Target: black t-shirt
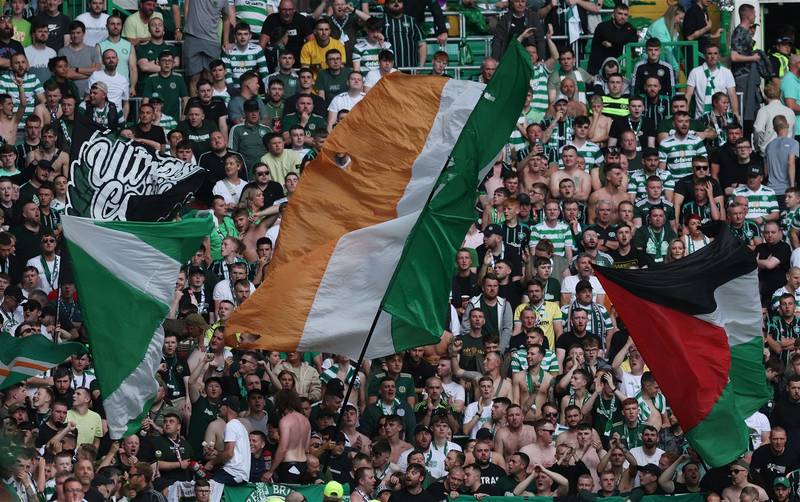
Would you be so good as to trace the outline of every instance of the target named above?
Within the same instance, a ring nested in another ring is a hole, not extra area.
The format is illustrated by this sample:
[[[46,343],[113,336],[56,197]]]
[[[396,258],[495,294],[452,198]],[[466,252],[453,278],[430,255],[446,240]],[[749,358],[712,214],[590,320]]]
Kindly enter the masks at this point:
[[[582,346],[582,342],[593,335],[587,331],[584,336],[580,337],[576,336],[573,331],[565,331],[556,341],[556,349],[563,349],[567,352],[571,346],[576,345]]]
[[[38,429],[38,435],[36,436],[35,447],[40,448],[45,445],[58,433],[60,429],[52,429],[48,423],[43,423]]]
[[[438,502],[438,500],[432,495],[424,490],[418,494],[411,494],[405,487],[401,490],[393,492],[389,499],[390,502]]]
[[[15,255],[20,264],[26,264],[29,259],[40,254],[41,254],[41,241],[39,232],[33,232],[29,230],[22,224],[11,228],[10,232],[16,237],[16,251]]]
[[[311,23],[308,18],[297,12],[289,23],[283,23],[278,13],[273,13],[267,17],[262,27],[261,35],[271,36],[273,30],[279,26],[283,27],[286,31],[288,38],[285,49],[295,55],[295,66],[299,66],[300,62],[300,51],[307,37],[312,34],[313,30]]]
[[[327,106],[325,100],[316,95],[312,94],[313,108],[312,113],[320,116],[321,117],[327,117]],[[283,113],[284,117],[289,114],[297,112],[297,102],[299,98],[298,93],[285,100],[284,104]]]
[[[166,145],[166,138],[164,130],[161,126],[151,125],[151,126],[149,131],[143,131],[138,124],[133,128],[134,137],[154,141],[162,145]]]
[[[404,360],[403,370],[413,376],[415,387],[424,389],[427,378],[431,377],[436,375],[436,368],[432,365],[423,359],[416,364],[408,357]]]
[[[719,181],[723,189],[736,184],[745,184],[747,180],[747,174],[751,166],[763,168],[763,159],[755,152],[751,153],[749,162],[743,164],[739,163],[734,149],[727,143],[717,150],[710,156],[711,162],[719,165]]]
[[[645,130],[644,117],[641,117],[638,122],[633,121],[630,117],[615,117],[613,120],[609,135],[611,137],[616,138],[619,144],[623,132],[630,130],[636,132],[637,140],[641,146],[642,144],[642,139],[645,135]],[[629,172],[634,170],[629,168]]]
[[[456,275],[453,277],[451,289],[452,297],[452,304],[456,307],[461,307],[461,297],[466,296],[473,297],[480,293],[478,282],[477,274],[471,272],[469,276],[463,277]]]
[[[204,110],[205,119],[217,124],[219,117],[227,116],[228,112],[224,100],[218,96],[214,96],[209,104],[203,103],[199,97],[192,97],[186,105],[198,105]]]
[[[613,268],[625,269],[636,268],[642,268],[649,263],[649,260],[644,252],[631,246],[630,251],[624,255],[620,254],[619,250],[612,250],[608,252],[609,256],[613,259]]]
[[[695,1],[687,11],[686,11],[682,27],[683,31],[683,38],[686,39],[689,35],[706,26],[706,21],[707,13],[705,9],[701,7]],[[699,52],[703,54],[705,48],[710,42],[710,36],[708,32],[697,39]]]
[[[756,449],[752,456],[750,471],[754,481],[766,489],[771,498],[775,496],[772,490],[774,478],[785,476],[800,466],[800,454],[794,449],[787,446],[781,454],[777,454],[772,450],[771,445],[767,443]]]
[[[504,285],[499,285],[499,296],[506,299],[511,305],[513,309],[516,309],[518,305],[522,302],[522,297],[525,292],[523,287],[521,281],[509,281],[509,283]]]
[[[497,482],[497,480],[506,475],[506,471],[497,465],[491,462],[484,466],[479,465],[481,464],[476,464],[481,470],[481,481],[482,485],[495,485]]]
[[[48,38],[46,45],[57,52],[64,47],[64,35],[70,33],[68,29],[71,19],[67,16],[61,13],[54,16],[50,16],[44,12],[40,12],[30,20],[34,25],[38,22],[48,26],[49,31]]]
[[[550,468],[552,471],[560,474],[569,480],[569,494],[577,494],[577,485],[578,477],[584,474],[590,474],[589,470],[583,462],[579,460],[575,465],[555,465]]]
[[[783,241],[779,241],[776,245],[770,245],[765,242],[758,245],[755,250],[759,259],[765,259],[771,256],[779,259],[780,264],[773,269],[759,269],[758,273],[759,287],[761,294],[763,305],[767,305],[770,300],[772,293],[779,288],[786,282],[785,275],[789,269],[790,263],[791,249],[789,245]]]
[[[501,255],[495,257],[510,263],[512,270],[512,276],[522,276],[522,261],[518,250],[512,246],[504,245],[502,247]],[[485,244],[481,244],[475,249],[478,256],[478,263],[483,263],[487,250]]]

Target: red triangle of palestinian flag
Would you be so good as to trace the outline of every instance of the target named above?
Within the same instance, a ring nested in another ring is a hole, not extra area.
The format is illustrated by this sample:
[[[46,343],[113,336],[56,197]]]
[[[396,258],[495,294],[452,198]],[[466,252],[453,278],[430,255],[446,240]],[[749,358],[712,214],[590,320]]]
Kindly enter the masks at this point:
[[[771,391],[767,385],[763,363],[763,342],[761,334],[761,313],[755,255],[728,231],[726,226],[710,245],[678,261],[648,270],[627,270],[595,267],[596,274],[619,314],[695,450],[712,466],[726,465],[747,451],[749,433],[744,421],[771,397]]]

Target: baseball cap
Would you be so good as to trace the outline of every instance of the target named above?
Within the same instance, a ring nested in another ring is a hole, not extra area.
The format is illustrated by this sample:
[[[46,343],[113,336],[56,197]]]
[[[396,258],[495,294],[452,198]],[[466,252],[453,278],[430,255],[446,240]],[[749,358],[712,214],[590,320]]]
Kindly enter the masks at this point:
[[[750,469],[750,465],[745,459],[741,458],[735,461],[731,464],[748,470]]]
[[[96,81],[98,82],[93,83],[91,87],[92,88],[101,90],[107,94],[108,94],[109,90],[107,85],[106,83],[101,81]]]
[[[652,463],[649,463],[643,466],[638,466],[638,470],[644,472],[648,472],[657,476],[661,475],[661,470],[657,465]]]
[[[589,290],[593,290],[593,288],[590,281],[586,280],[579,280],[576,285],[575,287],[575,291],[578,292],[588,289]]]
[[[503,235],[502,229],[499,225],[495,224],[489,224],[484,228],[483,233],[484,237],[488,237],[492,235],[496,235],[502,237]]]
[[[342,484],[336,481],[329,481],[325,486],[323,490],[323,496],[328,497],[342,497],[344,492]]]
[[[761,176],[763,175],[761,167],[756,165],[751,165],[747,172],[747,176],[750,177],[754,177]]]
[[[54,169],[51,161],[42,159],[43,160],[35,160],[30,163],[30,167],[35,168],[41,168],[49,170],[53,171],[52,170]]]
[[[226,396],[220,402],[221,406],[226,406],[230,408],[234,411],[237,412],[241,411],[241,405],[238,396]]]
[[[532,203],[530,197],[527,195],[529,194],[521,193],[517,195],[517,199],[520,205],[531,205]]]
[[[426,432],[430,434],[432,434],[432,430],[427,426],[423,424],[418,424],[415,428],[414,433],[416,434],[422,432]]]
[[[775,43],[778,44],[793,44],[793,40],[791,37],[787,36],[782,36],[777,38]]]
[[[773,482],[773,486],[781,486],[786,488],[790,488],[790,484],[789,480],[785,477],[784,476],[780,476],[776,478],[775,478]]]
[[[203,268],[195,266],[193,266],[189,268],[187,276],[190,276],[196,274],[201,274],[205,276],[206,274],[205,270]]]
[[[479,440],[492,440],[493,438],[493,434],[491,430],[487,428],[482,428],[477,431],[476,435],[476,439]]]
[[[569,99],[566,95],[562,94],[558,94],[553,102],[554,104],[559,102],[562,101],[568,102],[570,100]]]

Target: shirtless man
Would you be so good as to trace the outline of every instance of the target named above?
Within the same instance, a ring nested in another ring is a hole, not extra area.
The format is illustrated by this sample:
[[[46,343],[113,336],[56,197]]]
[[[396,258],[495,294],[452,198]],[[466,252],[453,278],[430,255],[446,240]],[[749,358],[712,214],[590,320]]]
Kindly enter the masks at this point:
[[[546,352],[540,344],[535,344],[528,347],[526,358],[528,365],[528,371],[514,373],[512,379],[513,387],[512,401],[521,405],[522,409],[526,410],[526,416],[534,419],[540,416],[539,412],[542,406],[546,402],[552,379],[551,375],[540,366]]]
[[[391,447],[390,461],[394,463],[398,462],[401,453],[409,449],[412,445],[400,438],[403,431],[403,422],[402,418],[396,415],[390,415],[379,418],[378,425],[379,434],[383,433],[383,437],[385,437]],[[381,431],[381,422],[386,423]]]
[[[63,114],[60,104],[62,97],[61,91],[57,84],[51,83],[45,87],[45,101],[36,105],[34,112],[41,120],[43,125],[46,126],[51,124],[53,115],[58,120]]]
[[[750,482],[748,478],[750,464],[743,459],[739,459],[730,465],[730,469],[732,481],[732,485],[724,489],[722,493],[722,499],[726,502],[739,502],[741,493],[744,488],[748,486],[756,488],[759,495],[759,501],[764,501],[769,500],[769,496],[763,488]]]
[[[627,192],[627,183],[625,174],[619,164],[609,164],[604,167],[606,178],[606,182],[605,186],[591,194],[588,201],[588,213],[590,223],[594,223],[595,207],[600,201],[610,201],[612,209],[611,222],[616,223],[619,218],[617,209],[621,201],[629,200],[629,196]]]
[[[27,100],[24,88],[24,81],[18,77],[14,76],[13,78],[18,87],[20,103],[15,113],[13,99],[9,94],[0,94],[0,135],[6,144],[14,145],[16,143],[17,131],[20,122],[24,116]]]
[[[485,354],[484,363],[484,369],[485,375],[491,378],[493,382],[493,395],[496,397],[506,397],[511,398],[512,394],[512,385],[510,380],[502,376],[501,372],[503,361],[498,352],[489,352]],[[519,450],[517,449],[511,449],[511,452]]]
[[[532,443],[536,440],[536,433],[534,427],[529,425],[523,424],[523,412],[520,406],[516,404],[512,404],[506,411],[506,416],[507,424],[499,429],[496,433],[494,440],[494,450],[500,457],[505,459],[506,455],[510,455],[516,451],[520,451],[523,445],[528,445]]]
[[[561,180],[567,178],[572,179],[576,187],[575,200],[582,201],[586,201],[589,197],[591,190],[591,177],[577,161],[578,157],[577,149],[571,145],[565,145],[561,151],[561,156],[564,166],[564,170],[557,171],[551,175],[550,182],[550,188],[551,196],[555,198],[559,198],[559,184]]]
[[[239,448],[241,438],[248,438],[248,432],[238,417],[241,410],[241,405],[237,396],[227,396],[220,402],[219,416],[225,423],[223,445],[222,449],[207,462],[205,467],[208,472],[216,467],[220,467],[214,476],[214,480],[221,482],[225,480],[232,480],[238,483],[242,483],[248,480],[249,472],[241,473],[242,465],[250,459],[251,454],[248,441],[244,441],[247,446],[245,451]]]
[[[263,216],[257,224],[253,224],[250,220],[250,216],[246,208],[241,208],[236,210],[233,215],[234,224],[239,234],[239,239],[246,246],[242,256],[249,262],[253,263],[258,261],[257,246],[258,239],[264,237],[268,228],[275,222],[278,216],[278,206],[272,206],[265,211],[274,210],[274,214]]]
[[[555,457],[556,449],[552,439],[555,430],[555,426],[551,422],[544,419],[539,419],[533,424],[536,432],[536,441],[523,447],[520,451],[529,456],[532,465],[538,463],[548,467],[552,466],[555,462]]]
[[[271,482],[274,477],[283,484],[300,484],[303,475],[307,469],[307,454],[310,438],[310,424],[306,416],[302,414],[300,402],[296,393],[292,390],[280,390],[275,397],[275,406],[281,416],[279,423],[280,440],[272,462],[272,467],[261,477],[264,482]]]
[[[576,458],[584,463],[589,470],[595,485],[599,486],[600,480],[596,471],[601,459],[607,453],[603,450],[601,440],[593,438],[594,434],[592,428],[589,424],[583,423],[577,427],[577,447],[574,452]]]
[[[68,171],[69,165],[69,157],[68,153],[59,149],[57,145],[58,134],[53,126],[46,126],[42,128],[42,135],[39,147],[29,152],[26,161],[26,166],[35,161],[47,160],[51,162],[54,173],[59,173],[65,176],[69,175]]]
[[[580,424],[583,423],[584,417],[579,406],[573,404],[565,407],[564,412],[564,419],[569,429],[559,434],[556,443],[558,445],[567,443],[575,449],[578,445],[578,432]],[[596,431],[592,431],[592,440],[600,440],[599,435]]]

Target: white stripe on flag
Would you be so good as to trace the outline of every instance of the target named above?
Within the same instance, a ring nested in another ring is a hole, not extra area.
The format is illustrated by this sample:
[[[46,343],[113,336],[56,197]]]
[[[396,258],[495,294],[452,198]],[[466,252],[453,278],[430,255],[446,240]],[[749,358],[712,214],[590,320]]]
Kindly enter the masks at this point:
[[[717,307],[715,311],[709,314],[702,314],[695,317],[723,328],[727,334],[729,346],[733,346],[752,341],[753,337],[761,335],[761,311],[759,302],[754,302],[752,297],[745,292],[758,291],[758,279],[757,270],[755,269],[747,274],[735,278],[717,288],[714,292],[714,296]]]

